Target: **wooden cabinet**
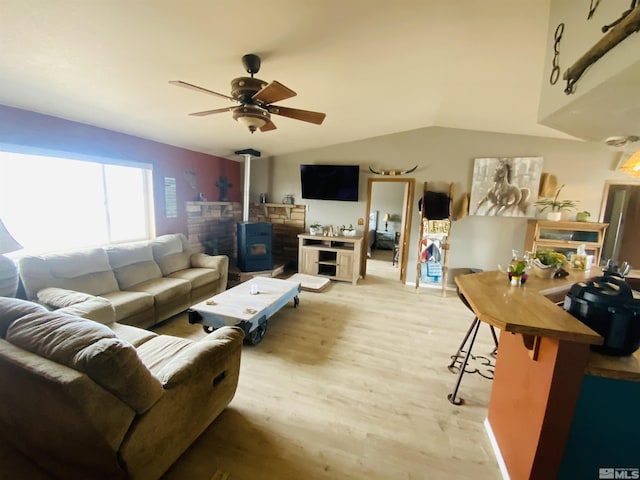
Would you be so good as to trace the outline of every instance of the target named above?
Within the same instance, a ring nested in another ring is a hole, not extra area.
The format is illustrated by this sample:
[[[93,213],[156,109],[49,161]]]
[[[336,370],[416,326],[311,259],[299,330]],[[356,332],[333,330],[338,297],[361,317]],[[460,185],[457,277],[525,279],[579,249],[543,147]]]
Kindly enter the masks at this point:
[[[608,224],[604,223],[568,221],[553,221],[530,219],[528,223],[524,249],[533,252],[547,248],[555,250],[566,254],[575,253],[578,247],[584,243],[587,255],[594,255],[593,266],[599,265],[600,261],[604,236]]]
[[[327,237],[304,234],[299,234],[299,261],[298,270],[302,273],[319,276],[327,277],[334,280],[351,281],[355,286],[360,276],[360,266],[362,251],[362,237]]]

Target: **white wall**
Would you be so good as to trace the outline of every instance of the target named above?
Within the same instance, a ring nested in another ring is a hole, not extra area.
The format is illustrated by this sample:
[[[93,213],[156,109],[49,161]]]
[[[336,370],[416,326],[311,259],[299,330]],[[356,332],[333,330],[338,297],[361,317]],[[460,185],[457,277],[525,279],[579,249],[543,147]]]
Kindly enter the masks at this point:
[[[357,223],[357,218],[365,216],[367,178],[373,175],[368,168],[381,169],[406,169],[418,164],[418,169],[408,176],[416,179],[416,193],[409,245],[409,272],[417,260],[416,254],[418,238],[419,216],[417,205],[424,181],[445,185],[449,182],[455,182],[456,204],[462,194],[470,191],[474,158],[497,156],[540,156],[544,158],[543,171],[555,174],[561,183],[565,183],[562,198],[578,200],[580,210],[590,210],[594,219],[598,217],[605,180],[629,180],[628,176],[615,171],[618,154],[599,144],[586,142],[435,127],[431,127],[275,157],[271,160],[269,174],[270,196],[278,201],[287,193],[294,193],[297,203],[308,204],[308,221],[336,225]],[[495,269],[498,263],[504,263],[510,256],[512,248],[523,248],[527,219],[515,218],[467,217],[453,224],[450,266]],[[304,163],[360,164],[361,169],[359,202],[348,202],[301,200],[299,165]]]

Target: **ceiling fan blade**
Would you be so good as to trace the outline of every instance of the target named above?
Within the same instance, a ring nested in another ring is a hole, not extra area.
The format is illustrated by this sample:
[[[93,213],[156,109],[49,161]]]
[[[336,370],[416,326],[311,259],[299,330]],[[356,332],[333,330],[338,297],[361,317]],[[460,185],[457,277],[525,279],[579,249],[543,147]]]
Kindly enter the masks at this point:
[[[205,93],[223,98],[236,102],[235,99],[227,95],[223,94],[210,90],[185,82],[177,80],[178,81],[169,81],[169,83],[173,85],[182,87],[197,91],[203,93]]]
[[[320,125],[324,120],[327,115],[323,113],[291,108],[276,106],[271,105],[268,109],[271,114],[275,114],[283,116],[290,118]]]
[[[276,125],[270,120],[262,127],[260,129],[261,132],[265,132],[277,129]]]
[[[253,95],[252,99],[263,104],[269,104],[293,97],[297,95],[295,92],[277,81],[273,81]]]
[[[213,114],[221,113],[230,111],[235,107],[225,107],[223,108],[209,110],[198,112],[191,113],[188,115],[193,116],[205,116]]]

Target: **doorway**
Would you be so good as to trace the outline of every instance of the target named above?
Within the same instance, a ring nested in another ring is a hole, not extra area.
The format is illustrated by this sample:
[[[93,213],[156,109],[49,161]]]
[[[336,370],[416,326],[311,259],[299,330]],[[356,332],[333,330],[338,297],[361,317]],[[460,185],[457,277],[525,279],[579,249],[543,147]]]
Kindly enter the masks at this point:
[[[390,243],[392,250],[392,262],[397,265],[398,274],[397,278],[401,283],[406,283],[408,250],[407,243],[410,237],[412,209],[415,187],[415,178],[369,178],[367,188],[367,199],[364,236],[364,247],[367,251],[362,257],[361,271],[366,275],[367,261],[369,250],[376,248],[376,244],[384,244],[387,249]]]
[[[610,259],[619,264],[626,260],[634,269],[640,268],[640,249],[636,248],[640,240],[640,183],[610,181],[605,183],[600,215],[600,222],[609,223],[604,239],[602,255],[603,260]]]

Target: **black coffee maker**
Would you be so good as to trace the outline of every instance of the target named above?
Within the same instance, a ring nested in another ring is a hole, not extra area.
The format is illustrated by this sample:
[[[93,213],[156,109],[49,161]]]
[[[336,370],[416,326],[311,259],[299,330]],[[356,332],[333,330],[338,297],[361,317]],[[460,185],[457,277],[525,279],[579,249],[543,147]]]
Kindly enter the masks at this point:
[[[605,338],[602,345],[591,345],[592,350],[603,354],[617,356],[625,356],[633,354],[640,346],[640,298],[634,298],[633,290],[624,279],[624,275],[628,272],[628,266],[619,267],[609,264],[602,277],[596,278],[587,282],[578,282],[572,286],[564,301],[564,309]]]

